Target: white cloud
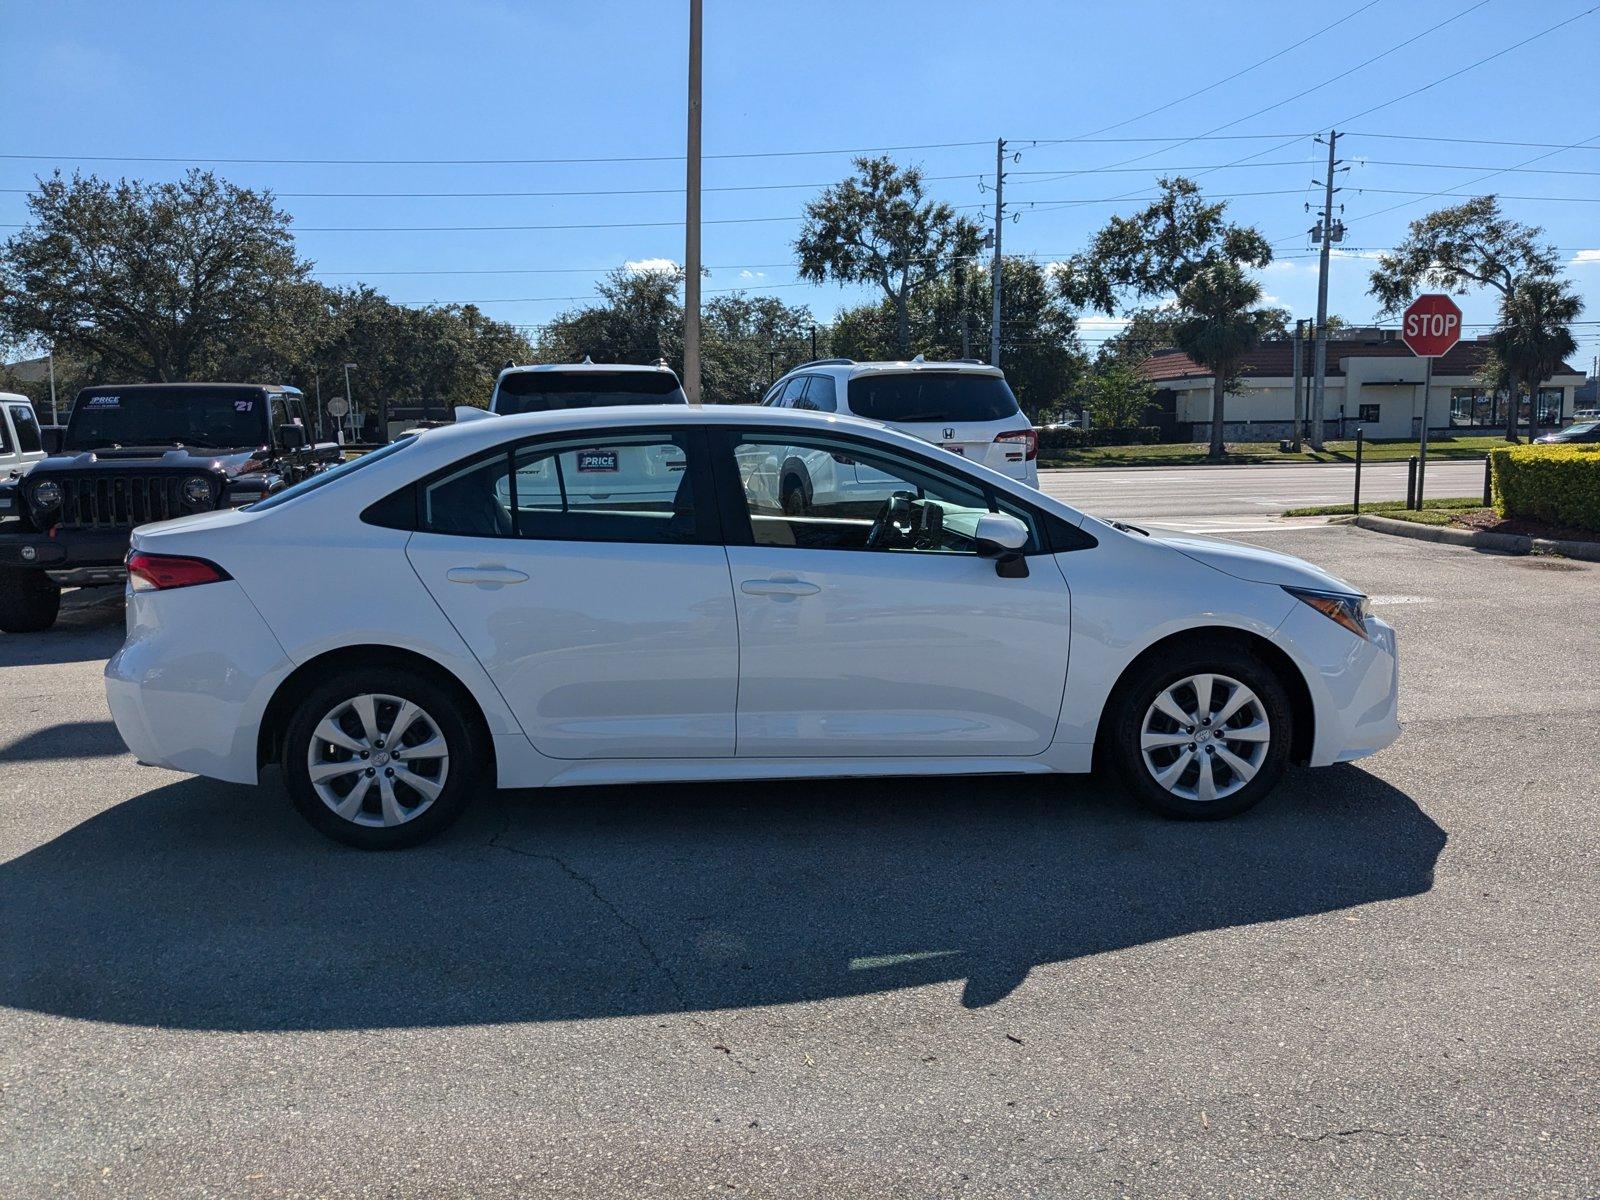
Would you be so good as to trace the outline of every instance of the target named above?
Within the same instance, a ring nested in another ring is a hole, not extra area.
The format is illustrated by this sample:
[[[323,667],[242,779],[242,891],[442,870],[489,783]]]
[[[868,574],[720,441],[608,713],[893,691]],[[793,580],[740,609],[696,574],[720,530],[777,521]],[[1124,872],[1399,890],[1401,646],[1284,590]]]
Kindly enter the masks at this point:
[[[1263,293],[1261,298],[1263,303],[1271,305],[1280,305],[1284,303],[1281,297],[1268,293]]]
[[[1582,265],[1600,265],[1600,248],[1578,249],[1569,265],[1577,266]]]
[[[1129,318],[1117,317],[1093,316],[1083,316],[1078,319],[1077,328],[1080,333],[1100,333],[1113,334],[1122,331],[1130,322]]]
[[[631,273],[673,272],[680,270],[679,265],[672,259],[661,257],[636,260],[629,260],[624,263],[624,269]]]
[[[762,279],[766,277],[765,271],[752,271],[748,269],[741,269],[738,277],[742,280],[750,281]]]

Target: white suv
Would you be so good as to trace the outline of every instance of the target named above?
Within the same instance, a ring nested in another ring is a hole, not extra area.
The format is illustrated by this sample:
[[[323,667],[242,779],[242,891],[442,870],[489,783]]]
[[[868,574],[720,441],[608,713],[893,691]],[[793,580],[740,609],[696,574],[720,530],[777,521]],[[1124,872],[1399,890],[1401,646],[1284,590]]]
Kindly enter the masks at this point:
[[[907,362],[861,362],[838,357],[802,364],[777,381],[762,402],[766,406],[853,415],[882,423],[1037,487],[1037,433],[1023,414],[999,367],[969,362],[926,362],[920,355]],[[784,509],[791,512],[853,500],[881,500],[894,481],[869,466],[798,448],[783,468],[780,484]]]

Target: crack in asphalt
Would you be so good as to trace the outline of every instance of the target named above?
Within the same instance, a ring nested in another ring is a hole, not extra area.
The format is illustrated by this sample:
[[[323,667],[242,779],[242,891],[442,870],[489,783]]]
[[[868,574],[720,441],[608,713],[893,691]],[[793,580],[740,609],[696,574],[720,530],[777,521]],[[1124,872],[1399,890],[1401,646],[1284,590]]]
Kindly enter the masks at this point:
[[[1419,1133],[1408,1130],[1392,1131],[1369,1127],[1353,1127],[1349,1129],[1327,1131],[1316,1135],[1308,1135],[1286,1132],[1282,1135],[1298,1141],[1313,1143],[1320,1142],[1333,1138],[1345,1138],[1363,1135],[1370,1135],[1397,1140],[1416,1138],[1455,1141],[1447,1135],[1428,1133]]]
[[[688,995],[681,981],[640,927],[627,917],[617,904],[604,894],[595,880],[577,869],[557,855],[527,850],[501,841],[511,828],[511,813],[507,807],[503,827],[489,838],[487,845],[522,857],[551,863],[572,881],[584,889],[616,922],[630,933],[652,966],[667,982],[673,994],[678,1011],[698,1029],[714,1036],[713,1028],[692,1012]],[[757,1073],[719,1039],[711,1047],[729,1058],[732,1063],[748,1074]]]

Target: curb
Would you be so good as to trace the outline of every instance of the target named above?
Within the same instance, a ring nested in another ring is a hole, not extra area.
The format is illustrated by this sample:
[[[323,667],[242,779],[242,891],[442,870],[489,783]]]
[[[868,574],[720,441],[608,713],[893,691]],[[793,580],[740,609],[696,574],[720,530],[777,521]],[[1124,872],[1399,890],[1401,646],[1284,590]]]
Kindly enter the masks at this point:
[[[1360,514],[1348,520],[1357,527],[1380,533],[1445,544],[1514,555],[1541,554],[1557,555],[1578,560],[1600,562],[1600,544],[1557,539],[1535,538],[1523,535],[1457,529],[1446,526],[1430,526],[1368,514]]]

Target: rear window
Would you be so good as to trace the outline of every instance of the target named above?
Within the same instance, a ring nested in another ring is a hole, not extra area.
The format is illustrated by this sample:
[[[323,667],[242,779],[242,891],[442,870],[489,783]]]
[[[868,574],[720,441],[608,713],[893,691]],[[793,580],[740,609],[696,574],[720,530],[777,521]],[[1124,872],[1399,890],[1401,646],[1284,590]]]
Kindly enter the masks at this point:
[[[416,435],[408,435],[368,453],[346,460],[338,465],[306,478],[301,481],[245,507],[245,511],[259,511],[273,508],[333,483],[403,450],[415,442]]]
[[[895,423],[1000,421],[1019,414],[1018,402],[1002,377],[965,373],[939,373],[924,371],[901,374],[869,374],[850,379],[848,386],[848,401],[851,412],[865,418]]]
[[[676,375],[669,371],[583,371],[570,373],[552,372],[524,372],[508,374],[501,379],[494,404],[495,412],[505,415],[577,408],[588,408],[644,404],[688,404]]]

